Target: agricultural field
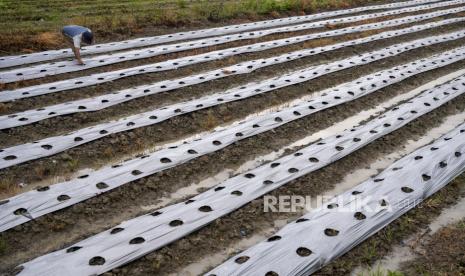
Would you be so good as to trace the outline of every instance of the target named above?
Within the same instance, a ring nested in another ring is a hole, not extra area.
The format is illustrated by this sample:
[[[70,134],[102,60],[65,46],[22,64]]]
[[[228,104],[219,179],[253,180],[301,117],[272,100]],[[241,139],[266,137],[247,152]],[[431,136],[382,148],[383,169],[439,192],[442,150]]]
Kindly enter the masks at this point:
[[[60,49],[67,46],[61,38],[60,30],[62,26],[75,24],[89,27],[97,34],[99,43],[131,38],[172,33],[175,27],[178,31],[231,24],[269,19],[315,12],[323,10],[347,8],[380,0],[212,0],[126,0],[122,1],[106,0],[86,0],[77,2],[66,0],[25,0],[21,1],[9,0],[1,0],[0,5],[0,37],[4,38],[0,42],[0,54],[5,55],[20,51],[25,53],[42,50]]]
[[[465,23],[465,0],[351,1],[326,0],[154,1],[21,1],[1,0],[0,79],[0,275],[338,275],[465,275]],[[93,29],[97,42],[80,50],[85,65],[79,65],[59,32],[66,23],[84,25]]]

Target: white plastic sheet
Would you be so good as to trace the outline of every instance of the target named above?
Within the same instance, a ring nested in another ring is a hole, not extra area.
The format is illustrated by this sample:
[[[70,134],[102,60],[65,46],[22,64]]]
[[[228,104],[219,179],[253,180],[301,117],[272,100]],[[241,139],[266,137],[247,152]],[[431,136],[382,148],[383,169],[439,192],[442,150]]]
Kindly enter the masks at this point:
[[[37,191],[27,192],[11,198],[0,208],[0,232],[45,214],[61,209],[133,181],[188,161],[203,155],[217,151],[233,143],[269,130],[328,108],[354,100],[424,71],[431,70],[448,64],[457,58],[463,57],[463,47],[459,50],[455,50],[374,73],[323,91],[309,100],[302,100],[294,105],[275,112],[269,112],[257,117],[252,117],[201,136],[187,143],[179,142],[178,145],[160,150],[148,155],[112,166],[108,166],[89,174],[70,181],[43,188]],[[66,195],[70,199],[57,202],[60,195]],[[166,110],[168,115],[176,110],[175,106]]]
[[[210,53],[175,59],[168,61],[134,67],[120,70],[94,74],[92,75],[21,88],[0,93],[0,102],[5,102],[30,97],[90,86],[140,74],[151,73],[174,69],[194,64],[203,61],[207,55],[212,55],[216,58],[222,58],[243,53],[254,49],[258,51],[263,50],[263,45],[268,45],[272,44],[272,47],[280,47],[317,38],[329,37],[361,31],[378,29],[416,22],[440,16],[463,11],[464,7],[449,9],[414,16],[410,16],[391,20],[339,29],[320,33],[306,35],[271,41],[264,44],[260,43],[242,47],[233,48],[226,51],[221,50]],[[294,56],[290,53],[279,57],[286,57],[286,60],[273,61],[272,58],[258,60],[251,69],[249,66],[253,61],[236,64],[243,68],[235,73],[230,70],[230,74],[248,73],[259,68],[274,64],[278,62],[284,62],[317,53],[310,50],[295,51],[294,53],[302,56]],[[415,32],[458,22],[465,20],[465,18],[455,18],[432,23],[402,29],[397,32],[383,32],[387,34],[400,35],[400,33],[409,32]],[[330,46],[317,48],[330,50],[337,49],[337,45],[344,46],[351,45],[342,43]],[[369,42],[371,38],[367,38],[358,40],[354,40],[360,43]],[[221,72],[219,77],[223,77],[225,72]],[[381,36],[369,36],[374,39]],[[199,73],[199,78],[203,75]]]
[[[252,275],[309,275],[318,270],[377,232],[390,223],[445,186],[453,179],[465,171],[465,123],[458,127],[433,143],[410,154],[396,162],[374,178],[368,180],[328,202],[324,207],[318,208],[285,227],[267,240],[256,245],[229,260],[207,274],[219,276]],[[359,202],[364,201],[358,208],[352,208],[353,203],[356,199],[355,193],[359,193]],[[337,233],[335,237],[326,233]]]
[[[375,140],[401,127],[426,113],[431,111],[465,92],[465,76],[427,91],[407,102],[396,107],[362,126],[358,126],[334,136],[329,137],[280,159],[229,179],[213,188],[184,202],[166,207],[150,214],[126,221],[111,229],[91,237],[67,248],[37,258],[22,265],[23,269],[19,275],[92,275],[100,274],[134,260],[196,230],[218,218],[279,187],[300,176],[307,174],[331,163],[353,152]],[[321,232],[318,239],[310,239],[302,230],[296,231],[294,236],[286,233],[288,238],[274,247],[279,252],[288,253],[283,255],[265,249],[259,254],[247,254],[248,260],[235,275],[266,275],[263,271],[271,266],[280,269],[280,265],[293,268],[300,263],[309,263],[316,266],[320,260],[332,255],[346,243],[354,240],[351,235],[361,226],[360,222],[347,225],[352,215],[345,219],[338,219],[327,220],[324,216],[313,216],[320,219],[319,223],[305,223],[300,227],[308,230],[307,225],[316,226]],[[465,148],[464,133],[449,137],[454,141],[440,144],[441,149],[434,153],[425,153],[423,165],[434,170],[429,176],[449,179],[465,166],[465,159],[453,160],[453,149],[463,152]],[[395,178],[392,182],[379,184],[376,180],[363,188],[361,192],[371,191],[383,195],[394,190],[400,192],[400,186],[410,186],[419,189],[406,199],[416,198],[423,195],[422,191],[431,191],[424,188],[425,182],[420,180],[420,176],[424,171],[416,170],[411,157],[404,165],[402,178]],[[298,243],[306,246],[311,243],[310,248],[316,252],[327,249],[327,254],[321,254],[321,258],[310,261],[295,254],[295,247]],[[328,245],[323,233],[322,228],[329,227],[350,231],[346,237],[337,238],[337,243]],[[450,167],[439,169],[437,163],[444,160],[451,163]],[[296,270],[289,270],[281,274],[282,270],[278,270],[280,275],[294,275]],[[232,269],[225,270],[218,275],[231,275]],[[399,185],[399,189],[394,189],[391,183]],[[256,259],[265,261],[252,265]],[[404,179],[416,179],[407,184]],[[376,220],[378,213],[369,217]],[[374,225],[364,225],[367,230]],[[234,263],[230,267],[235,268],[239,266]],[[431,167],[431,160],[435,161]],[[276,259],[283,260],[276,263]],[[298,233],[301,239],[296,238]],[[307,267],[301,264],[300,268]]]
[[[81,51],[82,55],[96,54],[100,53],[154,45],[189,39],[195,39],[246,31],[287,25],[336,16],[380,9],[385,9],[398,8],[435,2],[439,0],[417,0],[410,1],[370,6],[348,9],[325,12],[316,14],[256,22],[215,28],[190,31],[151,37],[146,37],[123,41],[87,46]],[[71,50],[67,49],[53,50],[30,54],[0,57],[0,68],[4,68],[14,66],[69,57],[73,56]]]
[[[4,168],[38,158],[52,155],[70,148],[75,147],[106,136],[115,133],[155,124],[163,120],[159,119],[159,110],[156,110],[135,115],[125,118],[81,129],[65,135],[46,138],[39,141],[14,146],[0,150],[0,168]],[[442,35],[423,38],[395,45],[379,50],[362,54],[338,61],[309,68],[276,78],[266,80],[256,83],[252,83],[229,90],[225,93],[232,94],[237,99],[248,97],[294,84],[304,82],[332,72],[340,71],[344,69],[369,63],[397,55],[410,50],[465,37],[465,30]],[[211,99],[212,102],[224,102],[222,98]],[[182,109],[180,111],[176,113],[182,113]]]
[[[226,43],[236,40],[247,39],[277,32],[286,32],[295,27],[286,27],[275,30],[266,30],[253,32],[245,34],[228,35],[221,37],[211,38],[195,41],[188,41],[177,44],[157,46],[153,47],[92,57],[85,59],[86,65],[79,65],[74,61],[61,61],[5,71],[0,71],[0,82],[8,83],[23,80],[32,79],[71,72],[80,71],[88,69],[117,63],[127,61],[147,58],[169,53],[199,48]],[[451,0],[453,1],[442,2],[421,6],[406,8],[399,10],[388,11],[379,13],[332,19],[305,24],[305,26],[300,26],[301,29],[307,29],[323,27],[329,24],[335,24],[346,23],[392,15],[397,15],[402,13],[419,11],[429,9],[465,3],[465,0]],[[261,50],[264,50],[272,44],[266,43]],[[214,60],[206,54],[207,59],[202,61]],[[190,57],[195,60],[197,58]]]

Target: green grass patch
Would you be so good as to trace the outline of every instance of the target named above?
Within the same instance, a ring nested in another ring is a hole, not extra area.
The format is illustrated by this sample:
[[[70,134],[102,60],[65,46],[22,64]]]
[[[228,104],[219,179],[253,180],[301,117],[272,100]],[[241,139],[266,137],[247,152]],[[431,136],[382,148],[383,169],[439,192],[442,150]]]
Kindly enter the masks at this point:
[[[8,247],[6,242],[1,236],[0,239],[0,255],[3,255],[6,251]]]

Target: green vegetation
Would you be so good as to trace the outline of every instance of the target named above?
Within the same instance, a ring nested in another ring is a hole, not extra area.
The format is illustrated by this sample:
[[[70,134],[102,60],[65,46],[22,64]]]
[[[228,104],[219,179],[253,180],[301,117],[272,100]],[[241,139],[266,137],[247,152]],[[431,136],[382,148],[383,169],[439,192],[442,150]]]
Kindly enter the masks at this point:
[[[89,0],[73,1],[69,0],[0,0],[0,56],[17,52],[24,52],[64,47],[59,32],[62,26],[69,24],[76,24],[90,27],[96,33],[99,42],[121,39],[136,35],[152,35],[167,32],[166,28],[160,32],[160,26],[171,27],[190,26],[196,28],[205,27],[205,23],[237,23],[252,20],[258,20],[300,14],[312,13],[319,10],[341,8],[377,1],[378,0],[208,0]]]
[[[0,238],[0,255],[4,254],[5,253],[7,249],[7,245],[5,240],[1,237]]]
[[[384,270],[379,266],[375,267],[377,268],[373,268],[368,271],[369,272],[359,274],[358,276],[405,276],[405,274],[399,271]]]
[[[463,231],[463,225],[465,225],[465,220],[463,219],[457,223],[450,224],[440,229],[429,238],[426,243],[422,244],[424,254],[419,254],[416,258],[405,263],[401,267],[406,275],[436,275],[440,276],[445,275],[465,275],[465,259],[463,251],[465,247],[465,231]]]

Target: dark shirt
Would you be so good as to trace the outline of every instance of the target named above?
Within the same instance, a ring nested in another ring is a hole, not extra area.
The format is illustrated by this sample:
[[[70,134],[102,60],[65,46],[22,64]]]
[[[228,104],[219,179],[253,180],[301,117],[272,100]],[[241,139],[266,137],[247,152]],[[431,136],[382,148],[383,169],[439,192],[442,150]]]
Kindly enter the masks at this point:
[[[82,39],[82,34],[87,31],[91,32],[91,30],[87,28],[81,26],[73,25],[69,25],[64,27],[63,26],[62,33],[72,44],[73,42],[74,47],[79,48],[81,47]]]

